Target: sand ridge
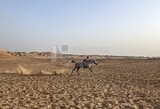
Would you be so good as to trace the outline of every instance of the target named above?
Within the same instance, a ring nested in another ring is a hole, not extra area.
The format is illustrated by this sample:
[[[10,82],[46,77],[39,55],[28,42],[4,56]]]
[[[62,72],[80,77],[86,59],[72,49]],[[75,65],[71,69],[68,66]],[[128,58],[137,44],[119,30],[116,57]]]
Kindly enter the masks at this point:
[[[0,59],[12,58],[15,57],[5,51],[1,49],[0,50]]]

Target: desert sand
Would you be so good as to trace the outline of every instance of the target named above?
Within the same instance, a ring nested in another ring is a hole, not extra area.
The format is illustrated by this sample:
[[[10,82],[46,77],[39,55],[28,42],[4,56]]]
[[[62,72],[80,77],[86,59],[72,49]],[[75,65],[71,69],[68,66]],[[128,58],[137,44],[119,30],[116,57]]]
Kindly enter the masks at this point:
[[[61,59],[56,62],[57,63],[52,63],[50,57],[41,57],[37,58],[30,56],[14,56],[8,55],[13,58],[1,58],[0,61],[0,108],[5,109],[53,109],[68,108],[73,109],[77,109],[86,108],[84,109],[92,108],[96,109],[100,108],[105,109],[160,109],[160,59],[105,59],[97,59],[98,65],[94,65],[93,69],[95,76],[87,70],[79,69],[80,76],[76,72],[70,75],[70,73],[75,64],[69,62],[74,59],[74,57],[63,60]],[[80,60],[81,58],[76,58],[76,60]],[[27,74],[23,74],[24,71]]]

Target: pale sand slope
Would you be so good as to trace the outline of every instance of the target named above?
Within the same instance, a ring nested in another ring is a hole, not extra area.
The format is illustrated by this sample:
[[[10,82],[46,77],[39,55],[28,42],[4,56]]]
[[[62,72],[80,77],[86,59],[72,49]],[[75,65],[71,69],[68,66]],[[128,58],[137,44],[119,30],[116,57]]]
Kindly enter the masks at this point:
[[[0,59],[12,58],[15,57],[11,55],[5,51],[1,49],[0,50]]]

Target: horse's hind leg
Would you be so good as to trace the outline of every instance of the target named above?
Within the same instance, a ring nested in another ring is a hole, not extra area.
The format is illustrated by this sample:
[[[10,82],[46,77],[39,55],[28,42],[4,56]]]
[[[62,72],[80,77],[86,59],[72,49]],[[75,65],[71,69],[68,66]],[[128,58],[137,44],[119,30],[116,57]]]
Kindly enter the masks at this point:
[[[91,68],[87,68],[94,74],[92,75],[95,75],[92,70]]]
[[[72,71],[71,74],[76,70],[76,66]]]
[[[80,67],[77,68],[77,73],[80,75],[78,71],[79,71]]]

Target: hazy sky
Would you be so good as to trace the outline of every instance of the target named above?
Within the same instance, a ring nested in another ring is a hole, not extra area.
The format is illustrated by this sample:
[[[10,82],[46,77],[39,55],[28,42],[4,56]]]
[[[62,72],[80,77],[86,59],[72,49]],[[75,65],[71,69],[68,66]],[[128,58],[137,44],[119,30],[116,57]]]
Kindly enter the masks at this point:
[[[78,48],[80,47],[81,49],[87,47],[87,49],[91,48],[97,48],[106,47],[106,54],[116,55],[149,56],[160,56],[160,0],[0,0],[0,48],[7,50],[14,51],[49,51],[52,44],[53,45],[60,45],[67,44],[71,48],[75,49],[79,52]],[[95,52],[100,53],[102,52],[95,49]]]

